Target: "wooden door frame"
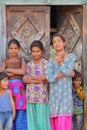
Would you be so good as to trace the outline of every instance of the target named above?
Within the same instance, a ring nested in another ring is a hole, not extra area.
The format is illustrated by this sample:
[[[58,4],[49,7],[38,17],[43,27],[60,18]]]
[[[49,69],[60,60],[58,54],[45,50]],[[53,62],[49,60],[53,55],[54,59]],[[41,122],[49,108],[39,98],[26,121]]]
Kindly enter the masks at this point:
[[[87,5],[83,5],[83,34],[82,32],[83,36],[83,69],[84,67],[83,72],[83,78],[84,84],[85,94],[84,107],[84,130],[87,130]]]
[[[6,6],[4,5],[0,5],[0,65],[1,67],[1,62],[4,57],[6,57]]]
[[[83,77],[84,83],[85,93],[84,108],[84,130],[87,130],[87,122],[86,124],[87,120],[87,5],[83,5],[83,33],[82,31],[83,39],[83,57],[82,55],[83,63],[83,69],[84,67],[83,72]],[[6,40],[7,42],[6,35],[6,5],[0,5],[0,61],[2,61],[2,60],[6,55]],[[1,66],[1,62],[0,64]]]

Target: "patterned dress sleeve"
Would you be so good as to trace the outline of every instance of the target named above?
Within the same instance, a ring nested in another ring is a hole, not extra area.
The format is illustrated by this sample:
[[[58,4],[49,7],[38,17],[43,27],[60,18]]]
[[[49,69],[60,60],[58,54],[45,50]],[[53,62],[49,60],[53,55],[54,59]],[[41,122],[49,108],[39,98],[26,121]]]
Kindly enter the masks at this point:
[[[30,75],[31,71],[31,66],[29,61],[26,65],[25,76],[26,76]]]
[[[65,61],[64,60],[64,64],[60,67],[60,72],[65,74],[65,76],[69,76],[71,71],[73,70],[75,61],[75,55],[71,53],[70,55],[69,53],[69,55]]]
[[[41,67],[43,68],[41,68],[43,75],[46,75],[46,70],[48,62],[46,59],[42,59],[41,65],[42,63]]]
[[[55,73],[55,64],[54,66],[53,61],[54,60],[50,59],[48,65],[47,66],[46,73],[46,77],[49,83],[50,82],[56,82],[57,80],[56,79],[57,73]],[[58,70],[57,69],[57,71],[58,71]]]

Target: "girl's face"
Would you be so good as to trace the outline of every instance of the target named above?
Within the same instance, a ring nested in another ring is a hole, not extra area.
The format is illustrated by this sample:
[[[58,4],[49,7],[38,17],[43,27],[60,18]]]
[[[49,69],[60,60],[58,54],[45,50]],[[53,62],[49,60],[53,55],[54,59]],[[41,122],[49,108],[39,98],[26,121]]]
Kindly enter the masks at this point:
[[[8,88],[8,78],[3,78],[0,82],[0,88],[5,90],[6,89]]]
[[[79,78],[74,79],[73,84],[75,89],[76,88],[77,88],[81,86],[82,81],[81,77],[77,77]]]
[[[64,41],[58,36],[55,36],[53,39],[53,46],[56,51],[60,51],[65,49],[64,48],[66,44],[66,42],[62,42]]]
[[[32,48],[31,52],[33,57],[34,57],[35,60],[38,60],[42,57],[43,53],[43,52],[40,48],[36,47],[32,47]]]
[[[16,44],[12,43],[9,47],[9,49],[8,50],[12,58],[13,57],[19,56],[18,55],[18,53],[20,49]]]

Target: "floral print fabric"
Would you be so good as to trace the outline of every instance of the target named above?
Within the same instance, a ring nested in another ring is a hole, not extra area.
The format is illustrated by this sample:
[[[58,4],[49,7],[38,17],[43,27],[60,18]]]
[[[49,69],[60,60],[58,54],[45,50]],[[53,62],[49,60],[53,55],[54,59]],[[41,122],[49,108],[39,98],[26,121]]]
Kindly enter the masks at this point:
[[[33,84],[27,84],[26,92],[27,98],[27,103],[47,103],[48,99],[47,84],[47,82],[43,83],[39,83]],[[26,67],[26,71],[25,76],[31,75],[33,77],[34,76],[38,76],[45,75],[46,74],[46,70],[47,64],[48,62],[46,61],[48,60],[42,59],[39,64],[34,64],[34,62],[32,61],[28,63]]]

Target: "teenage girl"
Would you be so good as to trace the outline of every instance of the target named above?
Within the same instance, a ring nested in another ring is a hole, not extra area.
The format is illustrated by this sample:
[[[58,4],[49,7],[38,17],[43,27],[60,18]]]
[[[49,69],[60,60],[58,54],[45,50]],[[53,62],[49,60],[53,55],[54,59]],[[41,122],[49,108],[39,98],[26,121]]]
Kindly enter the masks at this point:
[[[66,42],[64,37],[57,33],[53,35],[51,41],[53,46],[56,51],[56,56],[52,58],[50,58],[47,69],[46,74],[47,79],[50,83],[50,88],[49,101],[50,113],[50,117],[51,129],[54,130],[71,130],[72,124],[72,112],[73,108],[72,95],[72,81],[71,76],[74,76],[74,71],[73,71],[75,59],[75,55],[73,53],[69,54],[65,51]]]
[[[44,48],[42,42],[40,41],[34,41],[30,46],[31,54],[33,59],[32,60],[32,61],[27,64],[26,68],[26,72],[24,77],[23,80],[27,85],[26,91],[27,101],[27,116],[28,130],[50,130],[49,114],[48,103],[48,97],[47,84],[46,75],[47,59],[46,61],[43,57],[44,52]]]
[[[9,78],[9,88],[12,92],[13,97],[15,102],[16,114],[16,116],[13,123],[13,130],[27,130],[27,125],[26,121],[27,123],[26,112],[26,99],[25,88],[23,83],[21,79],[25,72],[25,69],[26,63],[24,59],[25,58],[20,58],[18,55],[19,49],[20,51],[20,46],[19,42],[15,39],[13,39],[9,41],[8,46],[8,51],[10,55],[9,58],[4,59],[2,63],[2,71],[5,71],[7,74]]]

